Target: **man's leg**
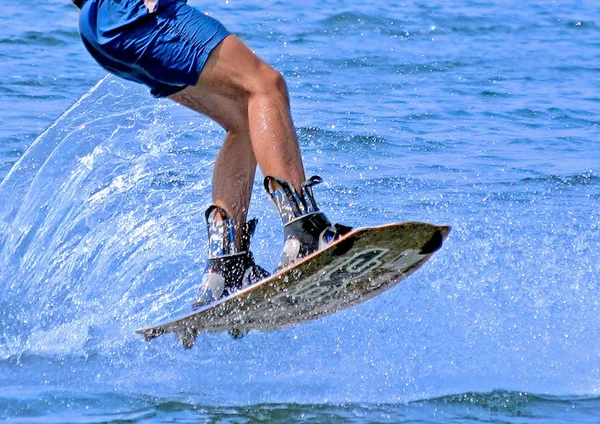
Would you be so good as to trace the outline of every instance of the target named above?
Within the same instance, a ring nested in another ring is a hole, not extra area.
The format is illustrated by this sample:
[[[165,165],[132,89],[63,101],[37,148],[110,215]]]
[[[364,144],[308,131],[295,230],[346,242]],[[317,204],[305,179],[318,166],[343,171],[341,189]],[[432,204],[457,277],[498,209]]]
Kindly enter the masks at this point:
[[[257,161],[265,175],[275,175],[290,182],[300,194],[305,177],[297,138],[291,115],[287,87],[281,74],[262,61],[234,36],[229,36],[213,50],[201,74],[198,83],[170,96],[171,99],[213,119],[225,128],[227,135],[215,165],[213,188],[213,200],[216,205],[223,207],[234,219],[237,228],[245,221]]]
[[[227,131],[226,137],[217,157],[213,177],[213,205],[206,211],[209,236],[209,259],[198,294],[194,302],[194,308],[203,306],[223,296],[266,277],[269,273],[255,264],[249,248],[249,242],[255,223],[245,222],[256,169],[257,161],[265,174],[279,175],[294,182],[299,190],[304,180],[304,173],[297,139],[290,114],[287,88],[281,75],[259,59],[234,36],[228,36],[212,51],[197,83],[169,97],[173,100],[213,119]],[[231,250],[232,241],[229,233],[232,218],[236,250]]]
[[[244,225],[257,161],[266,177],[266,187],[283,219],[285,244],[277,269],[285,267],[302,257],[322,248],[343,233],[349,231],[349,227],[333,225],[319,209],[313,196],[311,186],[320,182],[320,177],[306,181],[297,138],[290,111],[289,96],[284,79],[278,72],[262,61],[234,36],[228,36],[213,50],[196,84],[170,97],[174,100],[210,117],[221,124],[228,132],[228,137],[219,155],[215,168],[213,188],[214,202],[235,218],[235,227],[239,229]],[[242,231],[236,231],[236,244],[241,245]]]
[[[236,233],[241,235],[241,229],[246,221],[251,192],[256,168],[256,160],[252,148],[248,126],[247,114],[241,104],[212,91],[207,87],[198,86],[192,94],[188,93],[190,87],[170,97],[172,99],[190,108],[211,118],[221,125],[226,131],[225,138],[217,156],[213,173],[212,195],[214,204],[225,210],[234,221]],[[240,240],[237,236],[236,244],[240,247]]]

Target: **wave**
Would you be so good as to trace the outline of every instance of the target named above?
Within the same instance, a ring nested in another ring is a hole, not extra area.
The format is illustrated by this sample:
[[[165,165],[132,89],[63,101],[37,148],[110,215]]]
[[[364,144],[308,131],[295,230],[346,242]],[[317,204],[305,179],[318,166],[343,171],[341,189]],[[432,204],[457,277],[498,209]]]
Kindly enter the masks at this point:
[[[190,400],[183,394],[173,399],[165,398],[122,394],[117,392],[95,392],[79,393],[61,389],[32,389],[20,387],[10,388],[0,396],[0,418],[9,419],[13,422],[42,423],[53,421],[65,423],[171,422],[175,421],[252,423],[257,422],[279,423],[300,422],[337,422],[352,423],[379,422],[428,422],[432,423],[455,422],[479,422],[524,420],[541,423],[563,416],[561,422],[596,423],[594,412],[600,407],[600,397],[562,396],[549,396],[513,391],[471,392],[403,403],[262,403],[242,405],[230,404],[218,405]]]
[[[74,31],[55,30],[53,31],[42,32],[36,31],[26,31],[17,37],[5,38],[0,38],[0,45],[17,45],[40,46],[52,47],[68,45],[72,43],[74,39],[79,38],[78,33]]]
[[[346,35],[358,31],[371,31],[389,36],[397,37],[401,39],[416,36],[425,36],[434,37],[453,33],[469,35],[487,35],[497,33],[505,34],[531,27],[530,23],[523,23],[519,24],[503,22],[499,24],[497,18],[491,18],[484,16],[470,16],[463,14],[440,14],[434,19],[429,16],[416,20],[404,13],[396,16],[385,16],[369,14],[353,11],[347,11],[332,15],[320,21],[321,28],[317,33],[323,32],[332,35]],[[423,27],[422,22],[432,21],[432,25]]]
[[[411,35],[411,31],[407,30],[406,23],[399,19],[353,11],[346,11],[331,15],[319,22],[319,27],[307,33],[299,34],[302,39],[306,39],[319,34],[327,34],[329,37],[334,36],[342,36],[365,32],[365,31],[401,39]]]
[[[367,148],[373,148],[377,146],[385,145],[387,142],[386,138],[374,135],[358,134],[351,132],[338,131],[312,126],[306,127],[298,128],[299,137],[304,145],[309,148],[317,146],[329,148],[333,150],[353,150]]]
[[[529,185],[539,184],[546,185],[550,185],[556,187],[577,187],[594,186],[600,184],[600,175],[591,171],[577,174],[563,176],[557,175],[548,175],[536,177],[528,177],[521,180],[522,183]]]
[[[520,391],[511,391],[496,390],[488,392],[469,392],[442,396],[429,399],[423,399],[412,403],[426,403],[452,405],[471,405],[495,411],[500,410],[515,410],[523,407],[527,405],[546,404],[572,404],[576,402],[600,404],[600,396],[593,395],[589,396],[573,395],[548,395],[538,394]]]

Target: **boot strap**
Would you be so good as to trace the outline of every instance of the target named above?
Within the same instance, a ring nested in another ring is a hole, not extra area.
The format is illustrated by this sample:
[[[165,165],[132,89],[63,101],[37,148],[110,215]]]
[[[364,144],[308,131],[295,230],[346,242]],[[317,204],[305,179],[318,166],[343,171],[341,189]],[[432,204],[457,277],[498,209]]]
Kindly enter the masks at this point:
[[[321,178],[317,176],[313,176],[302,184],[301,189],[302,196],[298,193],[292,185],[286,181],[278,177],[272,176],[266,176],[264,182],[265,189],[272,199],[282,219],[284,225],[298,217],[320,211],[314,198],[312,187],[322,182]]]

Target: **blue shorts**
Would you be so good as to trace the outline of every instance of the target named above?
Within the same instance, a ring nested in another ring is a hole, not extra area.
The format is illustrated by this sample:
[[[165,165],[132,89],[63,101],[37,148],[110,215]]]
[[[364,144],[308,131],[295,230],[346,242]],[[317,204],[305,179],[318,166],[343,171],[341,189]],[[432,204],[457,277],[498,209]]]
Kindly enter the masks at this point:
[[[151,90],[152,96],[165,97],[175,93],[190,85],[195,85],[211,52],[229,33],[222,24],[193,7],[187,5],[184,0],[158,0],[154,11],[149,13],[142,0],[87,0],[83,6],[80,17],[80,30],[84,45],[98,63],[108,71],[123,78],[147,85]]]

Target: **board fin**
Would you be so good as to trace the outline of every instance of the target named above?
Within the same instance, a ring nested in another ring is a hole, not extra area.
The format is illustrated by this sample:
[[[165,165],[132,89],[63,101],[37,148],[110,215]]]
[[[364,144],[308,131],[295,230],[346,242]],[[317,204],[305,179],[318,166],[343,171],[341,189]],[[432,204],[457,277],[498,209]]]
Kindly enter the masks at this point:
[[[248,332],[247,330],[242,330],[238,328],[230,328],[228,331],[229,335],[233,338],[236,339],[240,339],[245,336]]]
[[[182,331],[176,332],[176,334],[179,340],[183,345],[183,347],[187,350],[191,349],[193,346],[197,337],[198,333],[197,331],[189,327],[185,327]]]
[[[144,332],[144,340],[147,342],[152,340],[164,334],[166,330],[162,329],[158,328],[159,329],[151,329],[147,331]]]

